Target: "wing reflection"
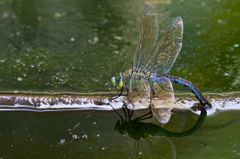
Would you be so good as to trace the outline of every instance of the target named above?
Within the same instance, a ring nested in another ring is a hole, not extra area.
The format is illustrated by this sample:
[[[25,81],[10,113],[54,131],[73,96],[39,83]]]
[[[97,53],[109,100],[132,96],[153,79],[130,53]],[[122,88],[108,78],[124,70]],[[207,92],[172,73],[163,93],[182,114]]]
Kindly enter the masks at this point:
[[[178,138],[182,138],[187,136],[192,135],[200,128],[207,114],[205,108],[200,108],[201,113],[195,125],[190,129],[186,131],[180,132],[175,132],[164,129],[163,127],[156,124],[144,122],[142,121],[152,118],[152,112],[155,112],[154,115],[159,122],[159,119],[163,119],[162,115],[166,114],[170,115],[166,111],[161,108],[151,110],[147,113],[132,119],[134,111],[129,109],[124,105],[122,109],[124,116],[123,116],[118,112],[114,109],[120,118],[115,125],[114,130],[119,132],[122,136],[127,134],[130,137],[135,140],[134,149],[134,153],[136,153],[137,159],[139,156],[144,157],[143,155],[148,156],[152,156],[152,158],[171,158],[171,159],[176,157],[176,151],[174,146],[169,138],[169,137]]]

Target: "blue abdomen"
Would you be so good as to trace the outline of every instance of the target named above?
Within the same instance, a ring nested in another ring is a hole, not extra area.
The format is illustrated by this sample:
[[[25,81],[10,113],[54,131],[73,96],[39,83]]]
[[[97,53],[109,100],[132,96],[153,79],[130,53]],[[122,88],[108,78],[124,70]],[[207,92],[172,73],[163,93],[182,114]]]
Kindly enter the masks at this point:
[[[204,97],[196,86],[191,83],[191,82],[179,77],[167,75],[163,76],[161,76],[154,74],[150,74],[149,79],[149,83],[152,84],[155,82],[159,83],[160,82],[164,79],[159,77],[165,77],[169,79],[172,83],[176,83],[181,85],[187,88],[193,93],[194,93],[194,94],[200,102],[205,108],[210,108],[212,107],[210,102]]]

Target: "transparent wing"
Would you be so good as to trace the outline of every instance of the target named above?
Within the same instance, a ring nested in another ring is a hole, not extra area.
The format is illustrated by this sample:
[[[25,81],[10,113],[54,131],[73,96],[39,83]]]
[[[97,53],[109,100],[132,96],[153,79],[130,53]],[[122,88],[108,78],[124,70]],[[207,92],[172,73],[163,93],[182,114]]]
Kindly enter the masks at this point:
[[[141,19],[141,33],[138,46],[137,47],[134,58],[134,67],[136,68],[140,68],[144,66],[145,66],[146,63],[148,58],[147,58],[150,54],[157,40],[158,36],[158,29],[159,31],[158,25],[157,14],[155,13],[151,13],[154,7],[153,4],[150,3],[144,8]]]
[[[161,159],[175,159],[176,157],[176,150],[173,144],[169,138],[160,136],[149,136],[149,137],[138,140],[139,143],[135,144],[138,146],[135,151],[136,151],[136,158],[142,158]]]
[[[154,107],[155,108],[172,107],[173,107],[174,101],[174,94],[172,85],[171,81],[167,78],[163,76],[161,76],[157,78],[153,85],[152,102],[154,103],[152,103]]]
[[[168,78],[164,77],[158,77],[158,78],[154,84],[153,83],[153,88],[151,104],[152,111],[154,115],[159,122],[163,124],[167,123],[170,119],[171,115],[171,109],[173,108],[174,100],[174,94],[172,84],[170,80]]]
[[[145,77],[137,74],[133,74],[130,80],[130,90],[128,98],[128,106],[133,107],[131,108],[137,109],[143,106],[149,106],[150,102],[150,87],[147,79],[143,78]]]
[[[151,70],[151,72],[154,72],[160,74],[165,74],[170,70],[176,59],[180,51],[182,46],[183,32],[183,22],[181,17],[177,17],[173,19],[166,29],[162,38],[155,52],[152,57],[147,63],[145,68],[143,68],[147,71]]]
[[[175,159],[176,157],[176,150],[172,142],[169,138],[165,137],[155,136],[151,138],[149,139],[151,139],[151,143],[149,144],[152,148],[150,149],[154,150],[152,152],[153,159]]]

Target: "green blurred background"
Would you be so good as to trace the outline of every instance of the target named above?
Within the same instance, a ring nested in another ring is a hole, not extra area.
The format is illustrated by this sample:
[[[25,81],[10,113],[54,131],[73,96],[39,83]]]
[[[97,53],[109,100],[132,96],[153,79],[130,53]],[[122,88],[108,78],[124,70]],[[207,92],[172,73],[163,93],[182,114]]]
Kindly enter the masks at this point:
[[[140,33],[140,18],[143,9],[148,2],[154,3],[158,14],[160,33],[164,30],[170,21],[177,16],[182,16],[184,23],[183,47],[169,74],[187,79],[193,83],[203,92],[219,93],[224,92],[237,92],[240,87],[240,55],[240,0],[210,0],[206,1],[194,0],[157,0],[153,1],[133,0],[35,0],[0,0],[0,91],[10,93],[15,91],[40,92],[56,92],[87,93],[112,92],[116,91],[109,80],[118,72],[122,72],[133,67],[133,57]],[[114,111],[47,112],[42,113],[30,112],[6,112],[0,111],[0,158],[114,158],[135,158],[134,145],[136,141],[129,135],[120,135],[113,127],[120,118]],[[162,158],[208,158],[212,159],[221,158],[239,158],[240,153],[239,138],[240,125],[239,111],[226,111],[207,117],[200,129],[194,135],[183,138],[150,137],[153,146],[162,154]],[[189,111],[179,113],[173,113],[169,123],[162,127],[168,130],[177,131],[189,130],[196,122],[199,116]],[[145,139],[139,141],[145,151],[138,158],[152,158],[150,144]],[[179,92],[190,92],[181,86],[174,85],[174,91]],[[147,121],[162,126],[153,118]],[[140,110],[135,113],[144,113]]]
[[[33,0],[15,0],[11,1],[0,1],[0,8],[1,12],[0,21],[0,80],[1,82],[0,91],[8,91],[55,92],[106,92],[115,90],[110,82],[110,78],[118,72],[122,72],[133,67],[133,57],[140,33],[140,23],[141,13],[147,2],[142,0],[134,1],[115,1],[103,0],[97,1],[75,0],[63,1],[45,0],[41,1]],[[239,8],[240,4],[238,0],[231,1],[223,0],[200,1],[180,0],[162,0],[158,1],[148,1],[154,3],[158,15],[160,32],[162,32],[173,18],[177,16],[182,16],[184,23],[183,47],[176,61],[171,70],[168,74],[184,78],[192,82],[202,91],[209,92],[238,91],[240,87],[239,66],[240,58],[239,54],[240,48],[240,32],[239,28],[240,24],[239,18],[240,14]],[[183,91],[184,87],[174,86],[176,91]]]

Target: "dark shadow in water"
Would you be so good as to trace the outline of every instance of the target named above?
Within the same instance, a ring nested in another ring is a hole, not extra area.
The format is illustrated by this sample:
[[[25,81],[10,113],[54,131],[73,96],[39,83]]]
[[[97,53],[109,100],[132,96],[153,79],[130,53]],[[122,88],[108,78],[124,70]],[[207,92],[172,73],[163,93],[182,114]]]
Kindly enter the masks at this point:
[[[200,128],[205,119],[207,115],[206,111],[203,107],[201,110],[201,113],[195,125],[190,129],[186,131],[182,132],[172,132],[164,129],[160,126],[155,124],[142,122],[144,120],[152,118],[152,114],[150,110],[150,112],[138,117],[134,119],[131,119],[134,112],[133,110],[129,110],[128,108],[124,107],[122,109],[123,113],[124,111],[125,117],[122,117],[114,108],[114,111],[118,114],[121,119],[117,121],[114,130],[119,132],[119,133],[123,135],[127,133],[130,137],[134,139],[138,139],[146,137],[150,135],[153,136],[162,136],[180,138],[192,135]]]
[[[134,111],[133,110],[129,110],[126,106],[123,106],[122,110],[125,116],[121,116],[114,108],[114,111],[118,114],[120,118],[115,125],[114,130],[119,132],[122,136],[128,134],[128,136],[135,140],[136,140],[134,146],[134,154],[135,152],[137,158],[141,156],[142,157],[144,149],[150,149],[150,151],[144,151],[148,152],[152,152],[151,153],[147,155],[151,155],[154,158],[176,158],[176,151],[174,146],[171,141],[168,137],[181,138],[191,135],[193,135],[201,126],[205,119],[207,114],[205,109],[200,107],[201,113],[195,125],[190,129],[186,131],[180,132],[174,132],[167,130],[156,124],[143,122],[143,120],[144,120],[152,118],[152,110],[150,110],[150,112],[140,116],[133,119],[132,119]],[[140,145],[141,140],[145,140],[145,147],[141,146]]]

